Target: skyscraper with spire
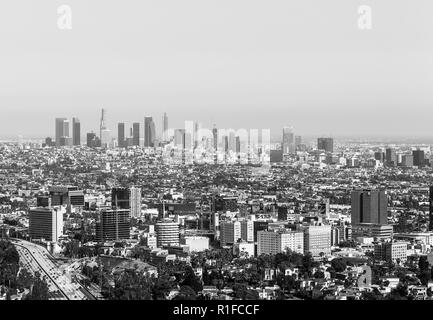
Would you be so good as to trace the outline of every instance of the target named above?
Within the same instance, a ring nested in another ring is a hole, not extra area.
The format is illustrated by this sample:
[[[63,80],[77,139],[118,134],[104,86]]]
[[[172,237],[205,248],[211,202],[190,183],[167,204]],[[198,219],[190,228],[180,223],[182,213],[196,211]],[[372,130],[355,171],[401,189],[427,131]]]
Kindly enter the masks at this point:
[[[105,109],[103,107],[101,112],[100,127],[100,133],[101,147],[106,148],[108,148],[110,144],[110,131],[107,126],[107,113]]]
[[[104,108],[103,107],[101,111],[100,126],[100,137],[102,141],[102,131],[106,129],[106,123],[105,125],[106,119],[105,120],[106,114],[106,112]]]

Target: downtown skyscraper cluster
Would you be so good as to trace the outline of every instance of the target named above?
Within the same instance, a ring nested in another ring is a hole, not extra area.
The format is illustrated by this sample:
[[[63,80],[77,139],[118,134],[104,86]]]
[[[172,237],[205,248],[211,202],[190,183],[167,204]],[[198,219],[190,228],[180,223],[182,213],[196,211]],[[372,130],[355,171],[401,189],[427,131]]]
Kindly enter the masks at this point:
[[[120,147],[139,146],[150,147],[154,147],[156,139],[156,127],[152,117],[144,117],[144,127],[143,131],[141,131],[139,122],[134,122],[131,127],[129,131],[129,136],[125,135],[125,122],[119,122],[117,126],[118,132],[117,137],[118,135],[117,146]],[[168,117],[165,122],[168,124]],[[141,137],[143,133],[143,139]]]
[[[55,146],[77,146],[81,144],[81,126],[79,118],[74,117],[72,120],[72,137],[70,131],[70,121],[66,118],[55,118]]]
[[[107,110],[103,108],[101,112],[99,128],[99,135],[92,131],[87,134],[87,146],[92,148],[97,147],[101,147],[106,148],[118,146],[119,147],[138,146],[151,147],[155,146],[156,136],[156,127],[152,117],[144,117],[144,130],[140,129],[140,122],[134,122],[129,131],[129,136],[125,132],[125,122],[119,122],[117,126],[117,144],[111,134],[108,123]],[[72,120],[72,134],[70,131],[70,121],[66,118],[55,118],[55,138],[54,142],[48,137],[44,143],[49,146],[77,146],[81,145],[81,127],[80,120],[75,117]],[[166,113],[164,113],[163,124],[163,141],[168,140],[168,118]]]

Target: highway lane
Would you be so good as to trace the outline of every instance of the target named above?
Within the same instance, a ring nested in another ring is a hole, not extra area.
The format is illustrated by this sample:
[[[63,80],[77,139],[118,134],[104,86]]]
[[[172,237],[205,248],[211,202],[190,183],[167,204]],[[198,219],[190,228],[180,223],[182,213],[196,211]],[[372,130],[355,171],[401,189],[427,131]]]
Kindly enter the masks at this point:
[[[20,256],[20,267],[27,269],[30,273],[34,275],[38,272],[41,276],[45,276],[46,281],[49,289],[50,300],[67,300],[67,296],[62,293],[57,285],[49,276],[45,271],[37,262],[32,256],[28,249],[20,245],[16,245],[16,249]]]
[[[33,268],[46,275],[63,294],[68,300],[82,300],[95,299],[95,297],[85,288],[77,282],[71,280],[65,272],[61,272],[56,264],[54,259],[48,251],[43,247],[33,243],[19,239],[11,239],[12,242],[19,247],[25,248],[31,257],[36,262],[26,261],[30,262],[30,267]],[[36,264],[40,267],[37,269]]]

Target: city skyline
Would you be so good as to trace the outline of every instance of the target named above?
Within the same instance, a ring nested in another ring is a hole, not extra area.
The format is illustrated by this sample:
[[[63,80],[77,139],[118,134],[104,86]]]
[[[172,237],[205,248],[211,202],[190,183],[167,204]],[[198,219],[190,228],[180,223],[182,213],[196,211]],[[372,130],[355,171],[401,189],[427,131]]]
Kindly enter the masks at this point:
[[[402,133],[398,134],[333,134],[330,132],[315,133],[307,131],[306,133],[302,132],[295,126],[289,123],[285,123],[284,125],[278,128],[271,129],[271,138],[272,142],[283,141],[283,130],[288,129],[294,133],[293,139],[312,140],[319,138],[326,138],[330,137],[337,140],[352,141],[359,143],[366,142],[380,142],[392,144],[408,143],[417,144],[433,144],[433,134],[429,135],[407,135]],[[40,134],[32,133],[25,135],[21,133],[15,134],[0,134],[0,141],[16,141],[20,139],[30,140],[42,140],[48,137],[56,139],[56,126],[53,120],[65,120],[71,143],[73,143],[74,127],[74,118],[77,123],[82,145],[87,133],[94,132],[99,138],[101,133],[100,123],[101,119],[101,109],[107,112],[107,108],[99,108],[96,122],[90,124],[88,118],[81,122],[82,116],[77,117],[77,113],[73,113],[67,112],[63,114],[59,114],[59,117],[48,119],[51,127],[49,131],[45,134]],[[130,134],[134,135],[134,126],[138,126],[139,134],[139,139],[143,139],[144,129],[144,119],[140,121],[139,117],[129,118],[132,120],[124,121],[126,117],[119,119],[112,119],[111,116],[106,128],[110,133],[110,137],[117,139],[119,131],[119,124],[124,124],[125,140]],[[218,129],[232,129],[236,130],[241,129],[269,129],[265,126],[261,126],[256,128],[246,126],[230,127],[219,126],[218,123],[212,122],[209,126],[203,125],[206,123],[196,119],[173,120],[170,116],[170,123],[167,128],[173,130],[185,128],[185,122],[191,121],[200,124],[200,128],[206,128],[211,130],[216,127]],[[168,113],[163,111],[159,114],[146,115],[140,118],[151,118],[154,128],[154,135],[153,139],[163,139],[164,115],[168,118]],[[173,122],[180,125],[173,125]]]
[[[163,111],[169,113],[173,127],[180,127],[183,120],[201,120],[205,126],[267,128],[273,131],[290,124],[302,135],[403,136],[432,137],[429,120],[432,116],[433,99],[429,93],[433,72],[432,47],[429,31],[433,26],[429,15],[433,5],[426,1],[420,1],[408,8],[403,4],[387,0],[374,5],[372,30],[358,30],[358,3],[354,1],[329,1],[325,3],[272,1],[272,5],[265,6],[259,1],[250,1],[246,10],[241,2],[233,4],[226,1],[203,3],[193,0],[181,2],[145,3],[133,1],[130,6],[120,7],[113,1],[75,1],[72,6],[73,28],[66,31],[57,29],[55,10],[49,3],[39,4],[26,0],[19,4],[8,3],[0,15],[0,30],[4,41],[3,52],[0,102],[1,110],[8,115],[0,124],[0,136],[45,136],[52,131],[50,118],[76,116],[82,120],[82,132],[88,132],[99,119],[99,108],[109,109],[111,118],[130,123],[145,116],[152,116],[159,128]],[[113,132],[117,129],[112,122],[109,129]],[[32,10],[22,10],[26,5]],[[197,9],[206,14],[198,15]]]
[[[203,127],[211,128],[215,125],[220,128],[230,128],[237,129],[242,128],[253,129],[271,129],[271,138],[275,139],[281,136],[281,129],[285,127],[292,127],[296,135],[300,135],[304,137],[330,137],[350,139],[350,138],[371,139],[409,139],[433,142],[433,133],[424,132],[416,134],[416,131],[412,134],[403,130],[408,127],[402,124],[402,130],[394,132],[389,132],[375,133],[368,129],[361,133],[340,132],[338,129],[338,124],[327,130],[318,130],[308,125],[303,127],[294,122],[285,122],[280,126],[275,125],[276,122],[263,122],[258,126],[253,126],[242,120],[242,117],[237,117],[231,123],[236,125],[222,125],[225,121],[214,121],[215,117],[211,115],[206,117],[210,120],[203,119],[199,114],[191,114],[190,118],[172,117],[168,112],[160,111],[153,113],[137,112],[137,115],[131,113],[127,114],[123,112],[111,112],[111,109],[103,108],[110,111],[110,121],[107,127],[113,133],[117,132],[118,123],[125,123],[125,129],[129,129],[128,125],[132,126],[133,123],[139,123],[142,131],[143,122],[140,118],[151,117],[156,127],[156,137],[162,137],[163,119],[164,112],[170,116],[170,129],[183,128],[185,121],[197,121],[201,123]],[[30,129],[26,125],[24,130],[15,129],[11,131],[4,131],[7,129],[0,130],[0,139],[9,138],[7,139],[15,138],[20,135],[29,139],[41,139],[51,136],[55,128],[52,119],[57,118],[62,118],[71,119],[76,118],[81,120],[81,137],[85,137],[85,132],[100,132],[99,125],[101,108],[95,108],[95,112],[90,116],[86,118],[83,113],[71,112],[67,110],[60,112],[58,110],[51,115],[47,113],[48,118],[36,122],[39,124],[44,123],[37,129]],[[26,112],[31,120],[30,112]],[[12,115],[10,123],[15,119]],[[25,123],[25,121],[18,121],[18,123]],[[72,121],[71,123],[71,135],[72,133]],[[280,118],[277,123],[281,123]],[[272,125],[265,125],[273,123]],[[18,120],[18,114],[16,114]]]
[[[300,303],[300,310],[311,317],[310,310],[336,317],[336,306],[314,308],[315,302],[338,301],[433,301],[433,98],[431,85],[433,78],[433,4],[432,0],[362,2],[358,0],[298,1],[274,0],[185,0],[145,1],[85,0],[42,2],[23,0],[0,3],[0,36],[2,43],[0,66],[0,204],[0,301],[22,300],[143,301],[144,311],[163,319],[184,317],[235,318],[292,314],[292,304]],[[387,315],[398,308],[382,308]]]

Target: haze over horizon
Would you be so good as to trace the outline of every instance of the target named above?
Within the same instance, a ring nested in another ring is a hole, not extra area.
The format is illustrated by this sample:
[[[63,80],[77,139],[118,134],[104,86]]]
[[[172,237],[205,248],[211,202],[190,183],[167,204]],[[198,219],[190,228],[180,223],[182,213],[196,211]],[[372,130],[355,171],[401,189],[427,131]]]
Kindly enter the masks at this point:
[[[352,0],[330,0],[323,3],[307,0],[297,2],[245,0],[124,1],[98,0],[93,1],[75,0],[69,3],[72,9],[72,30],[58,30],[57,25],[57,7],[65,2],[51,1],[40,3],[28,0],[0,3],[0,35],[3,42],[0,63],[0,109],[3,113],[0,122],[0,136],[53,137],[55,117],[80,118],[82,134],[98,130],[101,107],[108,111],[108,124],[115,137],[117,122],[125,122],[128,129],[133,122],[143,123],[144,116],[153,116],[160,135],[163,111],[168,113],[170,127],[181,128],[185,120],[197,120],[210,129],[215,124],[221,128],[271,128],[273,137],[280,135],[283,126],[293,126],[295,134],[305,136],[327,136],[432,138],[433,98],[431,87],[433,80],[433,21],[430,16],[433,9],[433,3],[429,0],[370,3]],[[373,15],[373,30],[359,30],[357,25],[359,5],[371,4]]]

